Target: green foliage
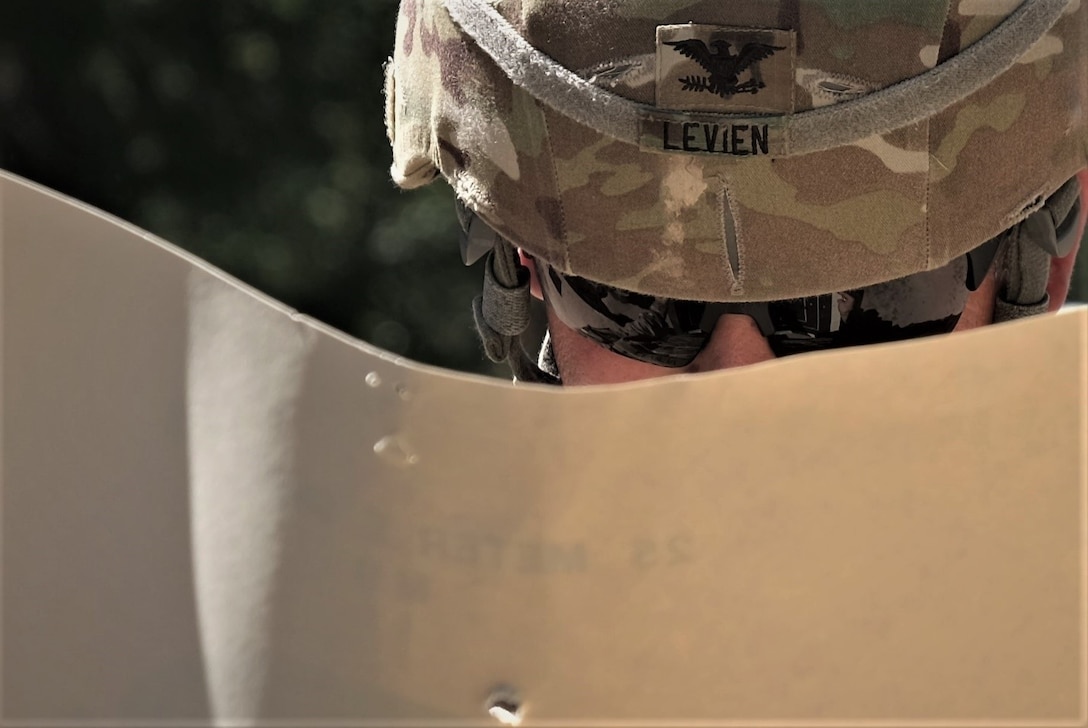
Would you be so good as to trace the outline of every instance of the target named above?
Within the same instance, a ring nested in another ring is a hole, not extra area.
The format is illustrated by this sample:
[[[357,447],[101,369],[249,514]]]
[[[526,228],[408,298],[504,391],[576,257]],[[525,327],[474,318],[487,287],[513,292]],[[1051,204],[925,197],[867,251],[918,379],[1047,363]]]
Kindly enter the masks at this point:
[[[409,358],[459,369],[498,372],[486,366],[471,325],[470,301],[479,290],[480,270],[466,270],[459,262],[451,197],[444,185],[411,194],[398,193],[388,178],[390,156],[383,126],[382,66],[393,45],[396,0],[81,0],[61,3],[6,0],[0,4],[0,166],[107,210],[188,249],[263,291],[340,329]],[[1088,301],[1088,256],[1080,256],[1074,298]]]

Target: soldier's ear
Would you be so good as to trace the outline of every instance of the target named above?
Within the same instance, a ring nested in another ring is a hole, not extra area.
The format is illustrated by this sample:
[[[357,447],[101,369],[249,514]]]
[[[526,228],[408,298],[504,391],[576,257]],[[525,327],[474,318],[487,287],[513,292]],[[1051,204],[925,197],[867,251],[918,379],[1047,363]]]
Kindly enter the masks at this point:
[[[532,296],[539,300],[543,300],[543,296],[538,275],[536,264],[532,257],[519,248],[518,253],[521,264],[529,269],[530,277],[530,291]]]
[[[1052,258],[1047,291],[1050,298],[1050,311],[1057,311],[1065,302],[1068,295],[1078,251],[1085,232],[1086,222],[1088,218],[1088,168],[1078,173],[1081,189],[1081,204],[1076,238],[1078,242],[1069,254],[1061,258]]]

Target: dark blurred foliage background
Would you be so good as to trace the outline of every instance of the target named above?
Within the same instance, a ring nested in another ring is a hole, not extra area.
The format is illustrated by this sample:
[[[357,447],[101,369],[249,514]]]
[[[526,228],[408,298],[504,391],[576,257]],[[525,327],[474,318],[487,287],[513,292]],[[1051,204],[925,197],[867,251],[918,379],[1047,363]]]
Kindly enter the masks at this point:
[[[398,192],[389,179],[390,154],[384,130],[383,65],[393,46],[396,0],[102,0],[4,0],[0,5],[0,166],[103,209],[159,235],[305,313],[398,354],[451,368],[490,372],[472,328],[470,305],[483,272],[461,265],[451,193],[442,183],[414,193]]]
[[[389,182],[381,68],[393,45],[397,0],[5,0],[0,5],[0,166],[111,212],[187,249],[289,305],[349,333],[412,359],[459,369],[501,373],[486,365],[471,326],[470,302],[479,289],[480,271],[460,265],[451,195],[444,185],[402,194]],[[1082,254],[1074,298],[1088,301],[1088,256]]]

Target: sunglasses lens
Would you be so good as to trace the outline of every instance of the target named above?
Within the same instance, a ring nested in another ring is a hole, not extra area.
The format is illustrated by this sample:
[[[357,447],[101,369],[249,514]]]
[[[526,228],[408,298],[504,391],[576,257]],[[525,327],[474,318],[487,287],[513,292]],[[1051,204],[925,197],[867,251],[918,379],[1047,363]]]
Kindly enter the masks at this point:
[[[810,303],[803,313],[795,304],[792,308],[778,308],[781,326],[775,334],[768,337],[773,351],[779,356],[826,348],[837,348],[885,343],[948,333],[954,330],[960,319],[970,293],[968,286],[969,264],[965,256],[944,267],[853,291],[803,300],[808,302],[821,301],[819,307]],[[783,304],[772,304],[773,309]],[[792,316],[793,322],[785,320]]]
[[[545,298],[561,321],[584,336],[623,356],[664,367],[682,367],[690,363],[705,345],[709,335],[698,327],[707,304],[658,298],[614,288],[573,276],[561,275],[551,268],[542,269],[541,281]]]
[[[700,334],[687,335],[683,334],[674,334],[658,338],[651,338],[645,335],[637,334],[618,339],[607,336],[596,337],[591,331],[583,329],[584,334],[614,352],[629,358],[663,367],[675,368],[689,365],[704,347],[708,337]]]

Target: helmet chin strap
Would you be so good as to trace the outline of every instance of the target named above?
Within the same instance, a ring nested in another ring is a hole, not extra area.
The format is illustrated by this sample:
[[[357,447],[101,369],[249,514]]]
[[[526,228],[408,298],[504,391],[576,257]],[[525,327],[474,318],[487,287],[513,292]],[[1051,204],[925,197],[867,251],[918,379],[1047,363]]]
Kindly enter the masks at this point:
[[[539,367],[522,347],[521,336],[529,326],[531,301],[529,271],[519,261],[516,249],[497,235],[495,245],[486,258],[483,294],[473,301],[474,321],[487,355],[494,363],[505,362],[511,369],[516,380],[544,384],[558,384],[557,378]]]
[[[507,363],[517,381],[550,384],[559,384],[558,377],[533,361],[522,346],[521,336],[529,328],[531,319],[531,299],[529,271],[521,264],[516,248],[472,212],[458,199],[456,208],[461,228],[460,248],[464,264],[469,267],[485,256],[483,293],[473,300],[474,322],[486,355],[494,363]]]
[[[994,309],[994,324],[1048,312],[1050,301],[1047,289],[1052,258],[1068,255],[1075,247],[1081,192],[1078,178],[1072,178],[1047,199],[1039,209],[1001,235],[1002,251],[999,271],[999,290]]]

